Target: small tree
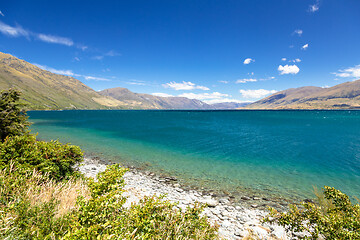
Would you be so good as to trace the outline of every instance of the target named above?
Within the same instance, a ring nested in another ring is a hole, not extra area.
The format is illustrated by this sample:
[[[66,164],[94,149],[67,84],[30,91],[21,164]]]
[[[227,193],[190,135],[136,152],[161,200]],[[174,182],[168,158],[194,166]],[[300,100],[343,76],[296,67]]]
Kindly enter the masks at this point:
[[[28,126],[31,124],[27,120],[27,116],[25,110],[22,109],[19,101],[21,93],[14,89],[8,89],[10,90],[5,90],[0,93],[0,140],[3,141],[8,136],[21,135],[28,132]]]

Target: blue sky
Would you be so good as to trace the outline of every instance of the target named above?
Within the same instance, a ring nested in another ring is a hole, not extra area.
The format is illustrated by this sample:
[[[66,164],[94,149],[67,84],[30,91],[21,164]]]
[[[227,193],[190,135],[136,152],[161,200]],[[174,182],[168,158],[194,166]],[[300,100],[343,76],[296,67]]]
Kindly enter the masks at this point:
[[[194,0],[94,1],[21,1],[13,0],[0,2],[0,51],[14,55],[47,70],[72,76],[96,90],[117,87],[125,87],[135,92],[188,97],[203,100],[209,103],[229,101],[254,101],[277,91],[308,85],[326,87],[360,78],[360,0],[242,0],[230,1]]]

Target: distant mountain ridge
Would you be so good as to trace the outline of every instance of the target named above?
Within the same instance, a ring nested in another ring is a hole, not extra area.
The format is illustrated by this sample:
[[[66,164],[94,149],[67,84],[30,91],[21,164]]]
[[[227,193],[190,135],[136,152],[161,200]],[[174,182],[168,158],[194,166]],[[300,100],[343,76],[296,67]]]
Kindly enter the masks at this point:
[[[125,88],[118,88],[108,89],[98,92],[95,91],[78,80],[72,77],[52,73],[11,55],[0,52],[0,90],[15,88],[22,92],[22,102],[26,104],[27,108],[36,110],[67,109],[205,109],[230,109],[233,105],[237,107],[236,103],[223,103],[219,105],[213,105],[207,104],[199,100],[180,97],[161,97],[148,94],[134,93]]]
[[[360,109],[360,79],[355,81],[342,83],[329,88],[314,87],[310,86],[297,88],[293,88],[278,92],[251,104],[247,105],[245,109]]]
[[[119,101],[124,105],[132,109],[212,109],[212,106],[203,102],[199,100],[194,99],[190,99],[182,97],[161,97],[148,94],[135,93],[125,88],[118,87],[116,88],[106,89],[99,92],[100,95],[111,97]]]

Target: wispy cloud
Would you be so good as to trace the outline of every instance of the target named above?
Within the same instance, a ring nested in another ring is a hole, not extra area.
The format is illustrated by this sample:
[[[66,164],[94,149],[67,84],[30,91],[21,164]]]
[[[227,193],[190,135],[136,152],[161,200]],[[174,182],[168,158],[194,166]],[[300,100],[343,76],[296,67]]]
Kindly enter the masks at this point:
[[[246,90],[240,89],[239,91],[244,98],[249,99],[259,99],[271,94],[273,94],[277,92],[276,90],[268,90],[262,89],[250,90]]]
[[[208,87],[202,86],[197,85],[191,82],[187,82],[183,81],[182,83],[172,82],[164,84],[161,85],[166,88],[171,88],[175,90],[192,90],[196,89],[203,90],[211,90]]]
[[[247,79],[238,79],[236,82],[237,84],[242,83],[253,82],[257,82],[257,79],[251,78]]]
[[[235,102],[239,103],[244,102],[236,99],[230,99],[231,95],[218,92],[215,92],[211,93],[203,93],[199,94],[191,93],[184,93],[177,96],[180,97],[185,97],[191,99],[195,99],[200,100],[206,103],[210,104],[228,102]]]
[[[221,81],[217,81],[221,83],[227,84],[230,82],[222,80]]]
[[[320,0],[316,0],[316,2],[314,4],[310,5],[309,6],[308,11],[312,13],[317,12],[319,10],[320,4]]]
[[[288,61],[290,62],[297,63],[301,62],[301,59],[297,58],[296,59],[290,60]]]
[[[42,41],[50,43],[60,44],[68,46],[73,46],[74,44],[74,42],[69,38],[61,37],[52,35],[42,34],[37,34],[37,38]]]
[[[303,50],[307,50],[309,46],[309,44],[306,44],[302,46],[301,49]]]
[[[26,30],[22,27],[20,25],[12,26],[6,24],[0,21],[0,32],[5,35],[12,37],[25,37],[29,39],[30,41],[30,36],[38,40],[49,43],[58,44],[69,46],[73,46],[74,44],[73,40],[69,38],[63,37],[47,34],[40,33],[36,33]]]
[[[357,66],[347,68],[345,69],[338,70],[338,72],[332,73],[338,77],[345,78],[356,78],[356,79],[360,78],[360,65],[355,65]]]
[[[280,73],[280,75],[289,74],[297,74],[300,70],[295,64],[293,65],[283,65],[285,66],[279,65],[278,70]]]
[[[169,94],[163,93],[152,93],[152,95],[162,97],[174,97],[174,96]]]
[[[294,36],[295,34],[299,36],[301,36],[303,34],[303,30],[299,29],[296,29],[293,33]]]
[[[97,60],[101,60],[105,58],[103,57],[111,57],[120,56],[122,55],[114,50],[111,50],[103,54],[92,57],[92,59]]]
[[[14,27],[8,25],[0,21],[0,32],[5,35],[12,37],[19,37],[24,36],[22,37],[27,37],[29,36],[29,32],[25,30],[19,25],[18,25]]]
[[[32,64],[44,70],[57,74],[65,75],[70,76],[81,76],[76,74],[71,70],[60,70],[52,68],[47,66],[34,63]]]
[[[5,16],[0,9],[0,15],[4,17]]]
[[[198,94],[194,93],[184,93],[179,95],[179,97],[184,97],[192,99],[204,100],[209,99],[220,99],[224,97],[228,97],[231,96],[227,94],[223,94],[218,92],[215,92],[211,93],[202,93]]]
[[[69,76],[76,77],[82,77],[86,80],[104,81],[110,81],[109,79],[98,77],[91,76],[78,74],[75,73],[71,70],[64,70],[54,69],[54,68],[43,65],[38,64],[34,63],[32,64],[44,70],[57,74]]]
[[[286,61],[288,59],[286,58],[282,58],[281,61]]]
[[[101,81],[112,81],[110,79],[98,77],[90,76],[83,76],[86,80],[90,80]],[[80,76],[82,76],[81,74]]]
[[[255,59],[250,58],[246,58],[243,63],[244,64],[246,65],[252,63],[250,62],[255,62]]]
[[[242,103],[245,101],[236,100],[238,99],[234,99],[228,98],[232,96],[230,95],[217,92],[212,92],[214,93],[202,93],[198,94],[194,93],[184,93],[177,96],[172,95],[164,93],[152,93],[152,95],[163,97],[187,97],[185,98],[200,100],[206,103],[211,104],[217,103],[232,102]]]
[[[133,85],[146,85],[146,82],[144,81],[132,79],[133,80],[130,80],[129,82],[125,82],[128,84]]]

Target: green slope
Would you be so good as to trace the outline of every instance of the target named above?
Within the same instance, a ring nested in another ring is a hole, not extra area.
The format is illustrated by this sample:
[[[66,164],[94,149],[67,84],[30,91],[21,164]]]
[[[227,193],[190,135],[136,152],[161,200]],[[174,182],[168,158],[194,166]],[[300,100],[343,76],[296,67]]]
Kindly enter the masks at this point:
[[[19,59],[9,54],[1,53],[0,51],[0,90],[11,88],[16,88],[22,92],[22,101],[26,104],[29,109],[105,109],[111,107],[122,108],[121,104],[116,100],[109,97],[102,96],[75,78],[52,73],[41,69],[25,61]]]

